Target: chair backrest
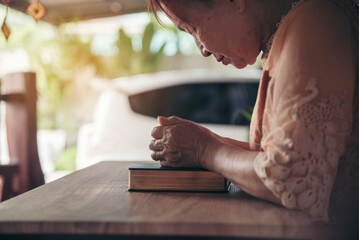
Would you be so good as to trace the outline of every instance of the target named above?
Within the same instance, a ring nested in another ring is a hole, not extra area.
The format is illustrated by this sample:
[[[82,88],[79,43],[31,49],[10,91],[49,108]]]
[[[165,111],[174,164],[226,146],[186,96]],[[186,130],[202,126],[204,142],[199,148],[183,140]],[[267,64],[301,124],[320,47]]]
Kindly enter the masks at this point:
[[[36,79],[35,73],[14,73],[4,76],[1,80],[1,100],[5,101],[6,111],[6,124],[10,163],[9,165],[0,165],[0,175],[2,175],[3,183],[0,187],[3,186],[3,191],[2,195],[3,199],[7,199],[18,194],[20,194],[38,186],[44,184],[44,177],[39,160],[37,144],[37,109],[36,104],[37,100]]]

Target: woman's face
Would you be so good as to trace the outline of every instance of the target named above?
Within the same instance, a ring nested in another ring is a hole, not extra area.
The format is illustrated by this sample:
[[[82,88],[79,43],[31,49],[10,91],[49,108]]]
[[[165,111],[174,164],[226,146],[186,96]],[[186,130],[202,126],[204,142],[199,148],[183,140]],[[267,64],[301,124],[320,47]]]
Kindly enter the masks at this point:
[[[170,6],[163,5],[166,14],[179,29],[192,35],[199,49],[204,56],[210,56],[211,52],[218,62],[222,62],[225,65],[231,64],[238,68],[243,68],[249,64],[254,64],[260,51],[260,39],[259,32],[251,15],[247,13],[243,6],[239,6],[237,1],[222,0],[220,1],[213,1],[213,5],[206,5],[198,1],[191,1],[191,6],[183,6],[183,1],[171,1]]]

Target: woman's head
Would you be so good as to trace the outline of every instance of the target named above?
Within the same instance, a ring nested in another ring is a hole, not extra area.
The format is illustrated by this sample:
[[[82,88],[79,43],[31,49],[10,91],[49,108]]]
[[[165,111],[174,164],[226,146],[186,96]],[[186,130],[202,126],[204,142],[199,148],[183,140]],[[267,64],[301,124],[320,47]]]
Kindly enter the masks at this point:
[[[253,10],[253,5],[244,0],[148,0],[149,7],[154,13],[157,19],[156,11],[163,11],[179,29],[188,33],[193,36],[198,47],[204,56],[210,56],[212,53],[216,59],[226,65],[231,63],[238,68],[242,68],[249,64],[253,64],[260,51],[262,40],[261,28]]]

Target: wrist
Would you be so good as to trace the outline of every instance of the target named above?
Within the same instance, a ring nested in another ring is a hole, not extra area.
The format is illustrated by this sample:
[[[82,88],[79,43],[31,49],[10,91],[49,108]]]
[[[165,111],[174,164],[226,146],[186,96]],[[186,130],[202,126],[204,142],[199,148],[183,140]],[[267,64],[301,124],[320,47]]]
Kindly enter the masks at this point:
[[[216,154],[220,148],[224,143],[220,140],[216,138],[213,137],[207,144],[204,150],[203,156],[200,163],[203,168],[213,171],[215,170]]]

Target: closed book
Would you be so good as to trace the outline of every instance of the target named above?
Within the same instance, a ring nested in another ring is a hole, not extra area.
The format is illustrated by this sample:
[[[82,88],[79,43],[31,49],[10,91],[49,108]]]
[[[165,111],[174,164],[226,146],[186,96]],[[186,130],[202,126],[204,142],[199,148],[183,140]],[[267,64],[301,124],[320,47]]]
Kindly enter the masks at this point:
[[[162,167],[157,161],[152,163],[138,163],[129,167],[129,185],[128,189],[131,191],[180,191],[203,192],[227,192],[230,182],[222,176],[214,172],[204,169],[173,168],[169,167]]]

